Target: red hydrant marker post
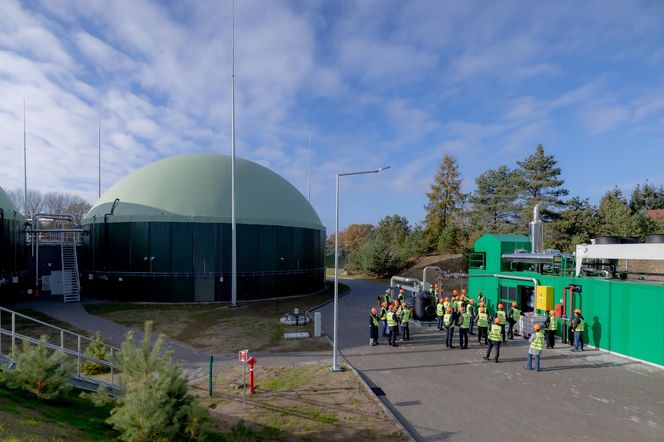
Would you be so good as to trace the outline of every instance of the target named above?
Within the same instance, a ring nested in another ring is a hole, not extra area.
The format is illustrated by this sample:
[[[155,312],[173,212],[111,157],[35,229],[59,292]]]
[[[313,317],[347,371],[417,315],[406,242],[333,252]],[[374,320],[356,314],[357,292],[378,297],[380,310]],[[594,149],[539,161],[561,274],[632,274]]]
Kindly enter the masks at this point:
[[[256,361],[255,357],[251,357],[246,361],[249,365],[249,374],[250,390],[250,394],[252,394],[255,392],[254,379],[254,365]]]

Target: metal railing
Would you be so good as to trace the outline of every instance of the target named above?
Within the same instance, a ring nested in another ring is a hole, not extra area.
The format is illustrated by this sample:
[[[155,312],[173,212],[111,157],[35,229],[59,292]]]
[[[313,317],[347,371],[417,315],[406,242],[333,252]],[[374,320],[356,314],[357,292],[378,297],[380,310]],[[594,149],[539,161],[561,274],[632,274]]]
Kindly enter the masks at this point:
[[[197,278],[208,279],[218,277],[230,277],[232,272],[161,272],[157,271],[149,272],[109,271],[99,270],[91,271],[82,270],[83,273],[102,278],[111,276],[124,277],[147,277],[154,278],[158,277],[167,278],[181,278],[185,279],[192,278]],[[237,277],[277,276],[286,275],[297,275],[312,274],[325,271],[324,267],[313,268],[294,270],[253,271],[249,272],[237,272]]]
[[[38,344],[40,339],[35,337],[24,334],[17,331],[17,317],[26,320],[30,323],[38,324],[49,329],[54,330],[59,337],[59,345],[47,341],[45,347],[51,350],[61,351],[67,355],[76,358],[77,378],[82,379],[81,372],[81,361],[90,362],[99,364],[110,368],[110,372],[111,380],[110,384],[99,380],[92,380],[94,381],[119,390],[119,387],[115,383],[115,372],[117,368],[112,361],[116,352],[120,351],[118,348],[110,345],[53,325],[6,308],[0,307],[0,355],[4,355],[2,343],[2,337],[5,336],[9,337],[11,341],[10,351],[11,359],[15,361],[17,340],[34,344]],[[97,343],[102,345],[110,352],[110,361],[109,361],[84,354],[83,344],[87,344],[86,349],[91,343]],[[8,329],[3,326],[3,313],[10,316],[11,320],[11,328]],[[69,348],[66,344],[66,337],[76,341],[76,349]]]

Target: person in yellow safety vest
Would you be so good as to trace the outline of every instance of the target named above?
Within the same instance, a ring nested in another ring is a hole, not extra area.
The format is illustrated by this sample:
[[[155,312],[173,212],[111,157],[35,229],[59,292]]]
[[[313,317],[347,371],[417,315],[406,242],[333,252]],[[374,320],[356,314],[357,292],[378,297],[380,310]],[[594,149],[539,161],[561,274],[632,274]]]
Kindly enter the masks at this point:
[[[482,337],[484,337],[484,344],[482,345],[487,345],[488,320],[488,315],[484,307],[480,307],[479,310],[477,323],[478,327],[478,343],[482,344]]]
[[[402,341],[407,341],[410,339],[409,330],[409,321],[412,314],[412,310],[404,301],[401,306],[402,310],[400,318],[400,325],[401,329]]]
[[[437,325],[437,330],[441,332],[443,325],[443,318],[445,311],[444,302],[443,297],[439,298],[439,302],[436,307]]]
[[[470,313],[466,312],[463,306],[460,307],[459,322],[458,321],[459,329],[459,339],[460,343],[459,348],[464,349],[468,349],[468,330],[470,326]]]
[[[443,318],[443,324],[446,330],[446,348],[455,348],[452,344],[454,331],[454,321],[455,323],[453,312],[451,307],[448,307],[446,312]]]
[[[444,312],[446,312],[449,307],[452,307],[449,297],[445,297],[444,300],[443,306],[444,308]]]
[[[434,296],[438,296],[439,292],[438,294],[439,287],[437,283],[435,283],[433,287],[433,292]]]
[[[557,330],[557,319],[554,310],[551,310],[548,315],[545,322],[544,326],[547,340],[547,344],[546,349],[553,349],[555,344],[555,337]]]
[[[397,322],[399,318],[398,311],[400,309],[400,305],[398,300],[393,300],[393,305],[395,313],[395,317],[397,320]],[[396,337],[400,336],[399,335],[399,328],[397,325],[396,332]]]
[[[473,299],[469,299],[466,308],[467,311],[470,315],[469,333],[470,335],[474,335],[473,330],[475,324],[476,318],[476,310],[474,305],[474,301]]]
[[[369,323],[370,331],[370,345],[373,346],[378,345],[378,336],[379,318],[377,312],[377,308],[373,307],[370,312],[370,319]]]
[[[535,333],[531,335],[529,340],[530,346],[528,353],[528,357],[527,364],[525,368],[531,370],[540,371],[540,357],[545,345],[545,339],[544,335],[541,331],[541,327],[540,324],[534,324]],[[536,356],[536,363],[534,369],[532,365],[533,356]]]
[[[501,329],[502,342],[506,342],[505,334],[506,314],[504,310],[504,307],[502,303],[501,303],[497,305],[498,309],[496,312],[496,318],[498,318]]]
[[[392,299],[391,294],[392,290],[390,289],[386,289],[384,299],[386,303],[387,301],[388,306],[392,305]]]
[[[468,301],[467,292],[465,289],[462,289],[461,292],[461,299],[466,305]]]
[[[501,331],[500,320],[497,316],[492,324],[488,335],[489,345],[486,355],[483,359],[486,360],[490,360],[491,352],[494,346],[496,347],[496,351],[495,362],[498,364],[499,360],[501,341]]]
[[[387,321],[388,303],[384,301],[381,306],[380,315],[380,319],[382,323],[382,334],[384,337],[388,337]]]
[[[483,294],[481,290],[478,290],[477,297],[477,299],[478,305],[483,302],[486,303],[486,298]]]
[[[572,325],[574,332],[574,338],[575,346],[571,351],[575,352],[584,351],[583,334],[585,330],[585,321],[581,313],[581,309],[576,309],[574,313],[576,315],[572,323]]]
[[[398,301],[400,304],[404,302],[405,298],[405,293],[404,289],[400,289],[399,292],[398,297]]]
[[[391,305],[387,313],[387,323],[389,330],[388,346],[389,345],[397,348],[396,340],[397,334],[398,324],[396,316],[396,309],[394,305]]]
[[[517,308],[517,302],[512,302],[510,311],[507,319],[509,324],[508,336],[510,340],[514,340],[514,325],[519,322],[522,313],[520,309]],[[523,331],[521,334],[524,335]]]

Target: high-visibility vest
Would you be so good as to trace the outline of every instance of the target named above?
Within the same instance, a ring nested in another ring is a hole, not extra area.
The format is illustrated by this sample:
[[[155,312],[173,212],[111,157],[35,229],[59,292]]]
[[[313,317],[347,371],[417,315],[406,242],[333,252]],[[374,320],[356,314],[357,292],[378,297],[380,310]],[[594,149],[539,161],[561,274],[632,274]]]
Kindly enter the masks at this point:
[[[478,327],[488,327],[488,314],[484,313],[479,313],[478,318],[478,324],[477,322]]]
[[[550,316],[549,319],[549,323],[546,329],[550,331],[556,331],[557,329],[557,318],[554,316]]]
[[[575,329],[576,332],[583,332],[585,329],[585,322],[581,317]]]
[[[450,307],[450,302],[448,301],[444,301],[442,305],[443,305],[444,312],[445,311],[447,311],[447,308]]]
[[[439,303],[438,305],[437,303],[436,313],[438,317],[442,317],[444,314],[445,309],[443,304]]]
[[[402,324],[408,323],[409,322],[410,314],[410,309],[406,308],[402,310],[402,316],[401,320]]]
[[[403,308],[400,306],[399,306],[396,313],[397,313],[397,316],[401,316],[403,312]]]
[[[474,311],[474,306],[472,304],[468,304],[467,308],[467,312],[472,316],[475,316]]]
[[[502,341],[501,328],[500,326],[496,324],[492,324],[488,335],[488,339],[492,341],[500,342]]]
[[[390,310],[387,314],[387,325],[391,327],[393,326],[397,326],[397,322],[395,316],[395,312],[391,311]]]
[[[450,313],[446,313],[444,316],[443,320],[444,324],[448,324],[451,320],[452,318],[452,314]],[[453,328],[453,324],[449,327],[452,328]]]
[[[379,324],[378,318],[373,314],[370,314],[371,324],[372,325],[377,327]]]
[[[387,309],[385,307],[381,307],[381,314],[380,319],[384,321],[385,320],[386,320]]]
[[[539,331],[535,333],[535,339],[531,342],[530,347],[531,349],[536,350],[542,351],[544,348],[545,341],[544,334]]]
[[[515,322],[519,322],[521,315],[521,311],[517,308],[513,308],[512,311],[512,318]]]
[[[506,323],[506,315],[504,311],[503,310],[499,310],[496,312],[496,316],[500,319],[500,324],[503,325]]]
[[[384,300],[385,298],[385,303],[386,301],[388,305],[391,305],[392,303],[392,299],[390,295],[388,294],[386,294]]]
[[[461,323],[460,328],[467,329],[470,327],[470,319],[471,317],[469,313],[465,312],[466,313],[461,314],[462,319],[463,317],[463,322]]]

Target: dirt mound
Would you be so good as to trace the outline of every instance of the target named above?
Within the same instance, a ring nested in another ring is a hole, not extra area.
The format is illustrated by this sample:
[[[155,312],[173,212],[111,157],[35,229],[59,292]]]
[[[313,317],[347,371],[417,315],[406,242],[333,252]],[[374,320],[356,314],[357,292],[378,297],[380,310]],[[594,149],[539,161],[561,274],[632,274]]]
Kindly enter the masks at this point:
[[[435,266],[440,268],[444,271],[455,272],[462,272],[464,267],[463,258],[461,254],[445,254],[441,255],[434,255],[419,257],[411,267],[399,273],[399,276],[411,277],[416,278],[421,280],[423,275],[423,269],[428,266]]]

